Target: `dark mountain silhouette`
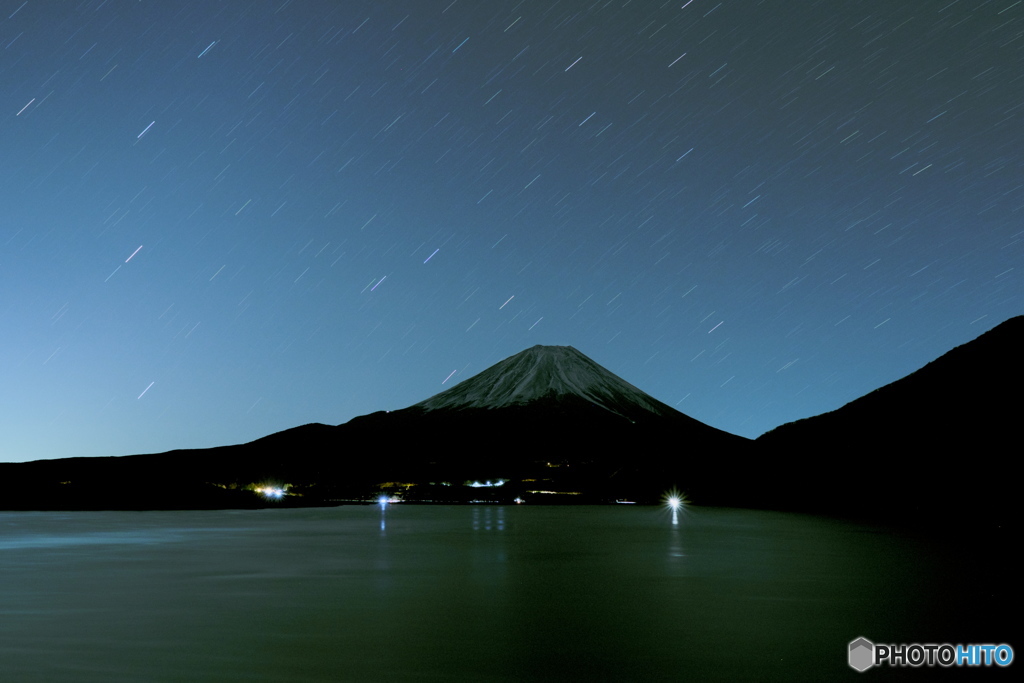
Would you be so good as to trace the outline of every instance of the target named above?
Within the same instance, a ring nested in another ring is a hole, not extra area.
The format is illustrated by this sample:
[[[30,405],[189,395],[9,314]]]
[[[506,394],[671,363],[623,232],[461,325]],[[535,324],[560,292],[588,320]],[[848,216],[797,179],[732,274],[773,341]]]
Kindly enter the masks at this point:
[[[654,399],[570,347],[537,346],[512,356],[446,391],[406,409],[360,416],[338,427],[314,424],[291,429],[242,445],[112,458],[79,458],[0,465],[0,476],[19,480],[19,487],[6,501],[6,507],[195,507],[252,506],[265,504],[246,487],[258,482],[288,482],[307,504],[366,497],[388,482],[408,499],[443,500],[479,498],[486,493],[463,485],[467,480],[510,480],[499,495],[539,496],[550,502],[606,502],[620,497],[654,501],[670,486],[683,486],[704,502],[729,502],[728,487],[718,486],[731,464],[726,456],[743,457],[753,442],[707,426]]]
[[[1008,469],[1019,459],[1022,394],[1024,383],[1024,316],[1018,316],[1001,324],[972,341],[955,348],[914,373],[870,393],[834,411],[781,426],[759,437],[755,443],[765,459],[774,463],[779,474],[772,485],[780,497],[800,502],[809,509],[852,511],[867,515],[907,514],[921,519],[957,517],[997,517],[1008,509],[1015,485]]]
[[[679,487],[698,504],[743,506],[905,520],[1014,520],[1011,467],[1016,459],[1024,341],[1024,317],[1018,317],[953,350],[914,373],[829,413],[783,425],[752,441],[711,428],[654,399],[570,347],[537,346],[514,355],[442,393],[405,409],[360,416],[340,426],[309,424],[235,446],[108,458],[75,458],[0,465],[0,480],[9,485],[0,507],[14,509],[262,507],[269,504],[251,491],[259,483],[291,484],[288,498],[272,504],[319,505],[370,499],[381,491],[400,492],[405,499],[429,501],[510,500],[514,495],[545,502],[607,502],[623,498],[652,503],[669,487]],[[464,483],[508,479],[501,488],[476,489]]]

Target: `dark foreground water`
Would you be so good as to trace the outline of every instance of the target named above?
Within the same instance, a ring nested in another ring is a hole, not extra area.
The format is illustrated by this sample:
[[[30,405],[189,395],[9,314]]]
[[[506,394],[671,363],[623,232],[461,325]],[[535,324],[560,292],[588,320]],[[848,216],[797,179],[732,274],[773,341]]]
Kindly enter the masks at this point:
[[[1004,619],[999,586],[984,584],[988,570],[974,552],[905,535],[808,516],[735,510],[693,509],[673,526],[670,512],[644,507],[436,507],[397,505],[294,510],[188,512],[0,513],[0,679],[7,681],[496,681],[819,680],[909,677],[926,681],[936,670],[880,670],[858,674],[846,665],[846,645],[860,635],[881,642],[991,642],[992,618]],[[985,671],[1006,681],[1012,671]]]

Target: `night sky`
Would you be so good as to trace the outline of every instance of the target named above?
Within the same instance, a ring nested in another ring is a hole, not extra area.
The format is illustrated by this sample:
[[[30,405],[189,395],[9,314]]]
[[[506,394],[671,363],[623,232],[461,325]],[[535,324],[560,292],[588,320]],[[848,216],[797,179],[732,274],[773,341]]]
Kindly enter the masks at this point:
[[[240,443],[307,422],[338,424],[357,415],[414,404],[534,344],[571,345],[651,395],[712,426],[752,438],[786,421],[826,412],[924,365],[1021,311],[1024,224],[1024,1],[647,0],[575,1],[380,0],[237,2],[15,0],[0,4],[0,460],[127,454]]]

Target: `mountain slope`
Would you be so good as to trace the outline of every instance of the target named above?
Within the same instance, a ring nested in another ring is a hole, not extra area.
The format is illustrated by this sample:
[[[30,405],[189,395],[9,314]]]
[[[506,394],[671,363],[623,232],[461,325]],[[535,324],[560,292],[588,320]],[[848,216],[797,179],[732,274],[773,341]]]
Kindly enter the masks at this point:
[[[506,359],[463,382],[414,406],[429,411],[447,409],[495,409],[516,405],[523,405],[548,396],[576,396],[623,418],[674,415],[678,412],[653,398],[605,369],[572,347],[538,345]]]
[[[955,348],[917,371],[828,413],[782,425],[758,438],[761,443],[801,443],[842,432],[844,439],[839,446],[847,449],[858,448],[883,440],[896,445],[920,445],[927,442],[962,445],[987,439],[986,433],[1003,431],[1012,415],[1019,415],[1021,383],[1024,378],[1024,316],[1018,316],[1001,324],[970,342]]]
[[[1024,315],[1006,321],[972,341],[955,348],[914,373],[870,393],[834,411],[780,426],[756,439],[757,449],[787,474],[776,485],[788,496],[799,496],[824,507],[911,511],[924,515],[954,510],[964,514],[1005,509],[1011,495],[1011,478],[997,472],[1001,464],[1019,459],[1022,384],[1024,380]]]

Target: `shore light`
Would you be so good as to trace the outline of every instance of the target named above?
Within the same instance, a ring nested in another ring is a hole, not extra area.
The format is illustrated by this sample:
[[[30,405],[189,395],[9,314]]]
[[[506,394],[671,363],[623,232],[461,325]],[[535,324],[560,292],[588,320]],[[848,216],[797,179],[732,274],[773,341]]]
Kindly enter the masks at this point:
[[[672,513],[672,525],[678,525],[678,514],[685,507],[687,502],[685,496],[676,489],[672,489],[664,494],[663,498],[666,506]]]

